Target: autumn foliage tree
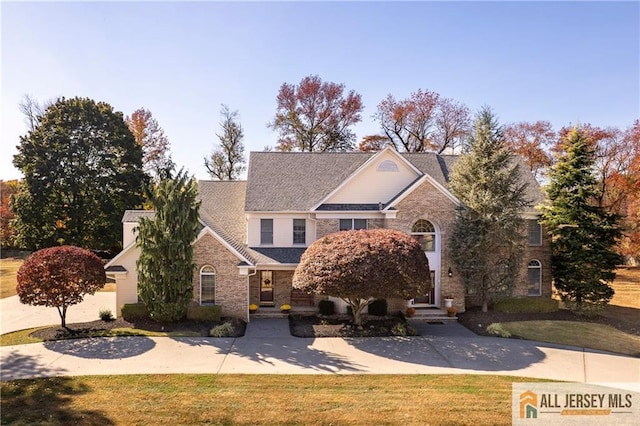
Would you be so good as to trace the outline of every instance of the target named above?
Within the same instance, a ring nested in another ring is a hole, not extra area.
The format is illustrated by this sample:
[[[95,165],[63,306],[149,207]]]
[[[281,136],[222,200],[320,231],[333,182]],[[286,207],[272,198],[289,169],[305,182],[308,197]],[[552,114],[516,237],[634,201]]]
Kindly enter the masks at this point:
[[[345,231],[330,234],[316,241],[305,251],[293,276],[293,287],[309,293],[338,297],[342,299],[351,307],[355,324],[361,325],[362,321],[361,314],[363,309],[370,304],[373,298],[400,298],[409,299],[419,294],[427,294],[431,285],[428,261],[419,243],[409,235],[398,231],[387,229]]]
[[[96,255],[89,251],[75,246],[59,246],[43,249],[32,253],[19,268],[17,275],[17,285],[16,289],[21,303],[25,304],[57,308],[61,321],[61,326],[66,328],[66,315],[68,307],[81,302],[86,294],[93,294],[105,285],[106,277],[102,261]]]
[[[350,127],[361,121],[361,113],[363,106],[360,95],[351,90],[345,94],[345,85],[331,82],[323,82],[318,75],[304,77],[298,85],[284,83],[280,88],[277,98],[277,110],[273,121],[267,125],[280,133],[277,150],[284,151],[322,152],[329,151],[348,151],[353,148],[355,136]]]
[[[164,172],[171,165],[171,161],[169,152],[170,148],[170,143],[162,128],[149,110],[140,107],[129,116],[124,119],[134,137],[137,144],[142,147],[143,155],[143,170],[157,181]]]
[[[446,149],[454,150],[461,147],[469,133],[471,120],[468,108],[463,104],[451,99],[441,97],[438,93],[420,89],[410,94],[409,98],[398,100],[390,94],[379,104],[373,118],[379,122],[383,134],[398,151],[411,152],[433,152],[442,153]],[[370,138],[371,146],[364,139],[359,148],[363,151],[375,150],[374,146],[380,146],[380,140],[376,138]]]
[[[19,180],[10,180],[8,181],[0,180],[0,247],[12,247],[14,240],[14,231],[12,223],[11,223],[15,216],[15,215],[11,206],[11,198],[18,190]]]
[[[506,145],[512,152],[524,158],[526,163],[530,170],[538,180],[542,181],[546,173],[551,166],[553,162],[550,150],[556,141],[557,134],[553,129],[551,123],[547,121],[538,121],[536,122],[520,122],[508,124],[503,127],[503,135]]]

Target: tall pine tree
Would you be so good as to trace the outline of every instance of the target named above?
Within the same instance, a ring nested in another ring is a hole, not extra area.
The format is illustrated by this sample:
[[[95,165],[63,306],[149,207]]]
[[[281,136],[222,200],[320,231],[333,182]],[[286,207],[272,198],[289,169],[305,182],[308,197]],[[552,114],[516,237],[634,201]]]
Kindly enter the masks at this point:
[[[159,182],[150,198],[156,213],[153,219],[141,218],[139,225],[137,242],[141,250],[140,256],[137,262],[139,294],[141,299],[147,307],[152,318],[165,322],[182,319],[186,315],[188,303],[193,299],[193,249],[192,244],[197,235],[199,227],[199,216],[198,212],[200,203],[197,199],[197,182],[182,170],[174,177],[170,177]]]
[[[565,136],[560,145],[562,153],[551,170],[547,192],[550,204],[543,209],[542,222],[552,235],[552,271],[556,288],[564,302],[572,309],[583,312],[606,305],[615,294],[610,284],[615,278],[615,268],[621,261],[620,256],[613,251],[614,246],[621,233],[617,225],[617,216],[607,212],[596,204],[599,193],[597,182],[594,172],[595,154],[595,144],[587,132],[576,127]]]
[[[482,303],[482,311],[487,312],[489,301],[510,294],[520,270],[524,236],[522,232],[525,224],[520,212],[531,202],[525,198],[526,185],[521,182],[519,167],[507,149],[498,124],[491,110],[485,106],[479,113],[476,119],[474,132],[470,140],[470,152],[459,159],[452,171],[450,188],[463,204],[458,210],[450,242],[451,255],[457,271],[461,274],[468,292],[477,296]]]

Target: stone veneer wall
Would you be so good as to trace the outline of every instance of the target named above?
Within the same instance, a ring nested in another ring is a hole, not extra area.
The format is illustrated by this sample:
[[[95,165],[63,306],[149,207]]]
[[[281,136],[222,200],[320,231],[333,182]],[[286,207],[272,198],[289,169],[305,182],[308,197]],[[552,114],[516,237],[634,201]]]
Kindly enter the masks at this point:
[[[248,300],[247,277],[239,275],[237,266],[240,261],[237,257],[211,235],[206,234],[194,244],[193,258],[195,265],[193,278],[194,288],[194,301],[200,304],[200,271],[203,266],[208,265],[214,267],[216,272],[215,297],[215,305],[222,305],[222,316],[233,317],[248,320]]]

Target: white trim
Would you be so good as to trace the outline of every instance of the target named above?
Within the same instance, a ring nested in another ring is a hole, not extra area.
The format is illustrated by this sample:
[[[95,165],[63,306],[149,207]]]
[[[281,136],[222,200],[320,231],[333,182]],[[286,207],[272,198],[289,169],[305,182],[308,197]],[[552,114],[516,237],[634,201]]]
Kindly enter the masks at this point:
[[[119,253],[112,259],[104,265],[105,270],[109,267],[114,265],[118,259],[119,259],[123,256],[129,251],[136,246],[136,241],[132,241],[127,247],[123,248],[121,252]]]
[[[206,226],[206,227],[202,229],[192,244],[194,244],[207,234],[209,234],[213,237],[226,248],[233,253],[236,257],[250,265],[253,265],[253,262],[246,258],[236,249],[227,242],[214,231],[210,227]]]
[[[205,268],[209,268],[213,269],[213,273],[207,272],[205,275],[214,277],[214,286],[213,303],[215,304],[217,288],[217,282],[216,275],[217,277],[217,272],[215,267],[209,264],[205,264],[200,268],[199,275],[199,305],[203,306],[202,297],[202,283],[203,271]]]
[[[542,295],[543,268],[542,263],[539,259],[534,258],[528,260],[527,267],[527,297],[537,297]],[[536,269],[539,271],[538,284],[538,294],[529,294],[529,286],[530,284],[528,279],[528,275],[529,269]],[[538,267],[530,267],[530,263],[534,261],[538,263]]]
[[[388,153],[390,153],[412,170],[418,177],[424,174],[394,149],[389,146],[373,155],[346,179],[325,197],[310,209],[314,211],[346,186],[358,175],[366,169],[370,167],[370,165],[380,157]]]

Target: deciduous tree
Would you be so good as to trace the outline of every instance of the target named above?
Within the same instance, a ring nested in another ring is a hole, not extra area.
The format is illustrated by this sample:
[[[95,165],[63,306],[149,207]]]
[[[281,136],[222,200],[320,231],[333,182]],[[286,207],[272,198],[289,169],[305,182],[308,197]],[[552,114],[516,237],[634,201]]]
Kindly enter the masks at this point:
[[[93,294],[105,285],[106,277],[102,261],[90,251],[75,246],[61,246],[43,249],[32,253],[19,268],[17,275],[17,285],[16,289],[21,303],[38,306],[56,307],[60,316],[62,327],[66,327],[66,315],[68,307],[81,302],[86,294]]]
[[[124,211],[142,205],[142,187],[146,180],[142,167],[142,152],[124,121],[121,112],[114,112],[110,105],[86,98],[60,99],[46,110],[37,127],[21,138],[13,164],[24,173],[24,184],[14,198],[13,208],[16,215],[15,226],[17,245],[30,250],[64,244],[96,249],[115,250],[121,246],[121,219]]]
[[[15,235],[12,222],[15,217],[11,204],[11,197],[18,191],[19,181],[17,180],[10,180],[8,181],[0,180],[0,247],[13,247]]]
[[[452,170],[450,189],[463,202],[456,215],[455,223],[450,240],[451,255],[456,268],[462,276],[467,290],[481,299],[483,312],[487,312],[489,302],[497,297],[509,295],[519,274],[524,239],[523,234],[524,221],[520,214],[530,202],[526,197],[526,184],[522,183],[519,166],[507,149],[496,119],[490,109],[486,107],[479,112],[475,125],[475,130],[470,142],[470,152],[459,159]]]
[[[193,249],[192,244],[196,237],[199,227],[199,203],[197,199],[197,181],[182,170],[174,176],[161,181],[156,185],[150,199],[155,212],[154,219],[142,218],[139,223],[137,242],[140,248],[140,256],[137,262],[139,296],[147,307],[152,318],[163,322],[181,320],[186,314],[188,304],[193,298]]]
[[[19,104],[19,109],[25,116],[26,123],[29,131],[35,130],[40,123],[40,121],[46,110],[56,102],[51,100],[41,103],[31,95],[25,94]]]
[[[141,108],[133,112],[131,116],[127,116],[125,120],[138,145],[142,146],[143,158],[143,168],[145,172],[157,182],[167,168],[169,168],[172,162],[170,156],[170,143],[162,128],[149,110]]]
[[[468,108],[463,104],[447,98],[442,98],[438,93],[421,89],[411,94],[409,98],[397,101],[394,96],[390,94],[378,105],[377,110],[373,117],[380,123],[383,133],[398,151],[411,152],[427,152],[431,151],[441,153],[447,149],[454,150],[461,148],[469,133],[470,127],[470,117]]]
[[[277,111],[273,121],[267,125],[273,129],[278,131],[280,135],[277,149],[281,151],[305,151],[309,152],[322,151],[348,151],[353,149],[355,135],[350,127],[361,121],[361,112],[363,108],[361,96],[351,89],[345,96],[345,85],[331,82],[323,82],[319,76],[313,75],[302,79],[298,85],[284,83],[281,87],[277,96]]]
[[[245,169],[244,148],[243,140],[244,136],[243,130],[238,118],[238,111],[230,111],[228,107],[223,104],[220,113],[223,120],[219,123],[222,131],[222,134],[216,134],[220,142],[209,158],[204,159],[206,168],[213,179],[222,180],[237,180]]]
[[[428,261],[419,243],[409,235],[390,229],[369,230],[346,231],[330,234],[316,241],[305,251],[293,276],[293,286],[306,292],[342,298],[351,307],[354,318],[354,323],[358,325],[362,324],[361,311],[375,298],[391,298],[395,297],[409,299],[418,294],[427,294],[431,285]]]
[[[600,195],[594,167],[596,160],[596,145],[587,128],[576,127],[562,138],[561,149],[562,153],[551,170],[547,192],[550,204],[543,209],[543,223],[552,235],[552,270],[555,286],[564,302],[571,308],[580,311],[587,311],[607,304],[614,294],[610,284],[615,278],[615,268],[622,261],[620,257],[613,249],[620,234],[616,221],[616,215],[609,213],[596,202]]]
[[[550,150],[556,141],[557,136],[550,122],[546,121],[539,121],[535,122],[524,122],[512,123],[505,126],[503,130],[504,139],[507,146],[513,153],[522,156],[533,174],[539,181],[543,181],[545,174],[551,166],[553,161]]]

